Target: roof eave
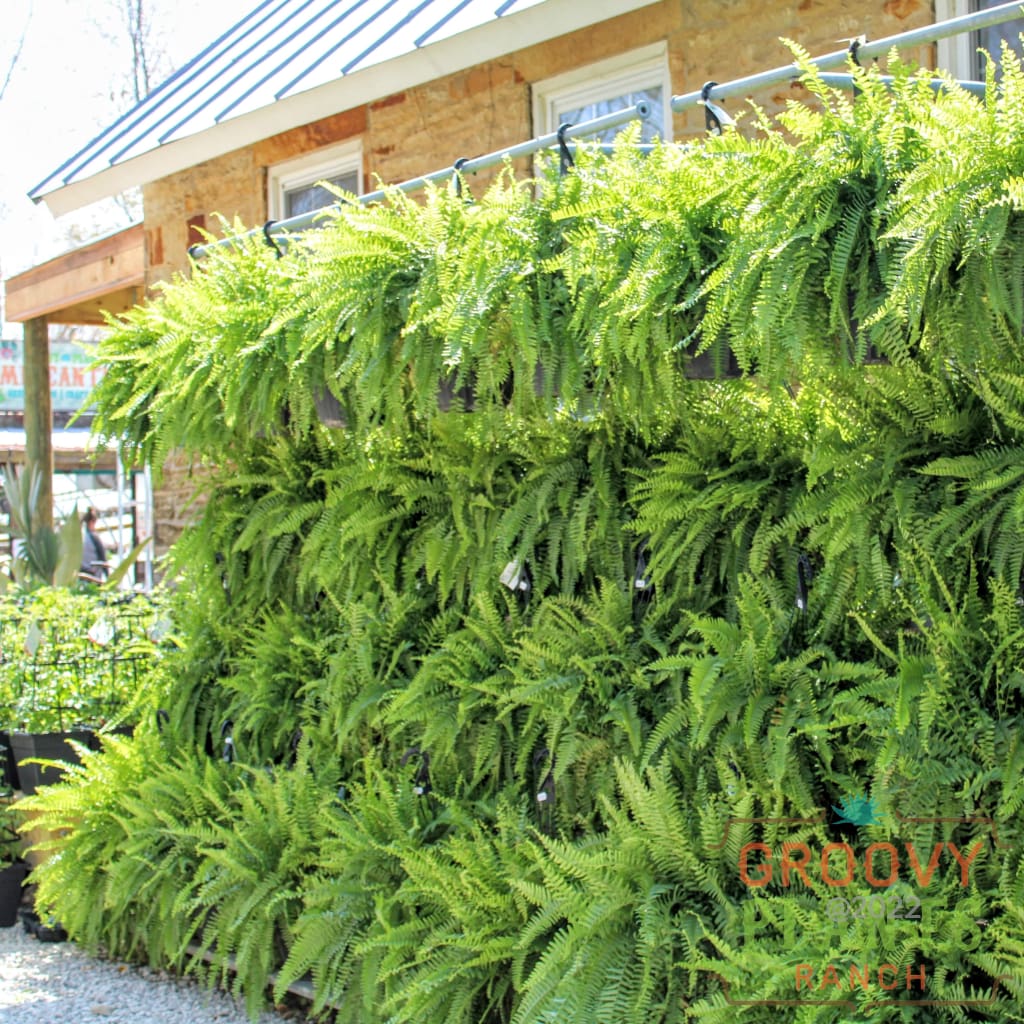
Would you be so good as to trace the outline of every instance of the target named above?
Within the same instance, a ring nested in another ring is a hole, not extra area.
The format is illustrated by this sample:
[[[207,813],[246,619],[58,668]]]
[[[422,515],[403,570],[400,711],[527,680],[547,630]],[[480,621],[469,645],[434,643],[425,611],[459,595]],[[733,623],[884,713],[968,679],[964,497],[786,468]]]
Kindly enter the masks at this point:
[[[55,216],[65,215],[88,204],[159,179],[291,129],[446,76],[655,3],[660,0],[591,0],[585,5],[576,0],[551,0],[301,93],[289,97],[178,140],[172,141],[86,177],[33,197],[36,202],[44,202]]]

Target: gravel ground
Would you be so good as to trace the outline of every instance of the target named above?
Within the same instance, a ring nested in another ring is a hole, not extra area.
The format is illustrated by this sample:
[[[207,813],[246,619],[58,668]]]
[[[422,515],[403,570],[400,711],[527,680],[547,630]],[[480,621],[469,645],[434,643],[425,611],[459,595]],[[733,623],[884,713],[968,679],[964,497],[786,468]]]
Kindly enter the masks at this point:
[[[172,977],[157,971],[89,957],[72,943],[41,943],[18,927],[0,928],[0,1024],[192,1024],[252,1024],[241,1006],[224,993],[208,991],[190,980]],[[295,1024],[296,1016],[268,1012],[259,1017],[259,1024]]]

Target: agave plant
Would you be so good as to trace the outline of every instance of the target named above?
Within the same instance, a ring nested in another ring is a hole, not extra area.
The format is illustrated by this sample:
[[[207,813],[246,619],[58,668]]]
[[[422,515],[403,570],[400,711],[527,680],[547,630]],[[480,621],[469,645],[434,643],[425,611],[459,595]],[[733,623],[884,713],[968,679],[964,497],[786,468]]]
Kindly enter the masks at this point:
[[[16,543],[13,567],[15,579],[19,584],[28,585],[42,583],[55,586],[69,586],[76,581],[80,569],[83,546],[82,530],[77,513],[70,514],[58,529],[39,524],[37,510],[42,483],[42,471],[36,466],[29,466],[20,476],[12,465],[8,465],[3,474],[3,483],[9,506],[12,534],[20,543]]]

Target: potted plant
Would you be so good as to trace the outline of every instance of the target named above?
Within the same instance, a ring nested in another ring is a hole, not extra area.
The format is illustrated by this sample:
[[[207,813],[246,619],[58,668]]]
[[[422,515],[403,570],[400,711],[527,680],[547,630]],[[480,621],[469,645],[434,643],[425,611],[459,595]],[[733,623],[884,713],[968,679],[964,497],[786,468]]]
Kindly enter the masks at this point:
[[[27,864],[21,858],[21,847],[15,824],[15,815],[12,802],[4,799],[0,804],[0,927],[10,927],[16,924],[23,884],[29,869]]]
[[[33,794],[39,785],[57,782],[61,775],[60,768],[25,762],[36,759],[77,762],[79,758],[68,740],[88,744],[92,734],[87,730],[72,725],[79,718],[77,705],[80,697],[81,684],[86,677],[85,664],[69,626],[74,625],[73,620],[65,622],[61,616],[50,618],[47,606],[36,603],[32,609],[43,614],[38,619],[31,617],[26,628],[21,657],[9,667],[18,680],[19,692],[13,706],[13,720],[9,740],[18,769],[20,788],[25,794]]]
[[[17,599],[4,598],[0,626],[3,660],[0,666],[0,706],[5,713],[0,725],[6,732],[12,764],[19,766],[17,780],[8,780],[10,786],[31,795],[38,785],[57,781],[61,774],[60,767],[27,763],[31,760],[78,762],[78,753],[69,740],[87,746],[98,746],[100,732],[128,729],[124,717],[138,688],[141,674],[154,657],[159,641],[155,633],[161,617],[158,604],[140,597],[111,599],[102,594],[76,594],[64,589],[43,587]]]

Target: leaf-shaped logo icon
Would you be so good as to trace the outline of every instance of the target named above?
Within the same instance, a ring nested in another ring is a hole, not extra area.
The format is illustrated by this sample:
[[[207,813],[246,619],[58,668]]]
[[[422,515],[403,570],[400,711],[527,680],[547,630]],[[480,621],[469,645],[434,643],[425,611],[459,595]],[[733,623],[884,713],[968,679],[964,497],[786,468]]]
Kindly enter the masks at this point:
[[[839,821],[859,827],[882,824],[877,816],[878,812],[873,799],[862,795],[846,796],[841,800],[841,806],[832,808],[839,817]]]

